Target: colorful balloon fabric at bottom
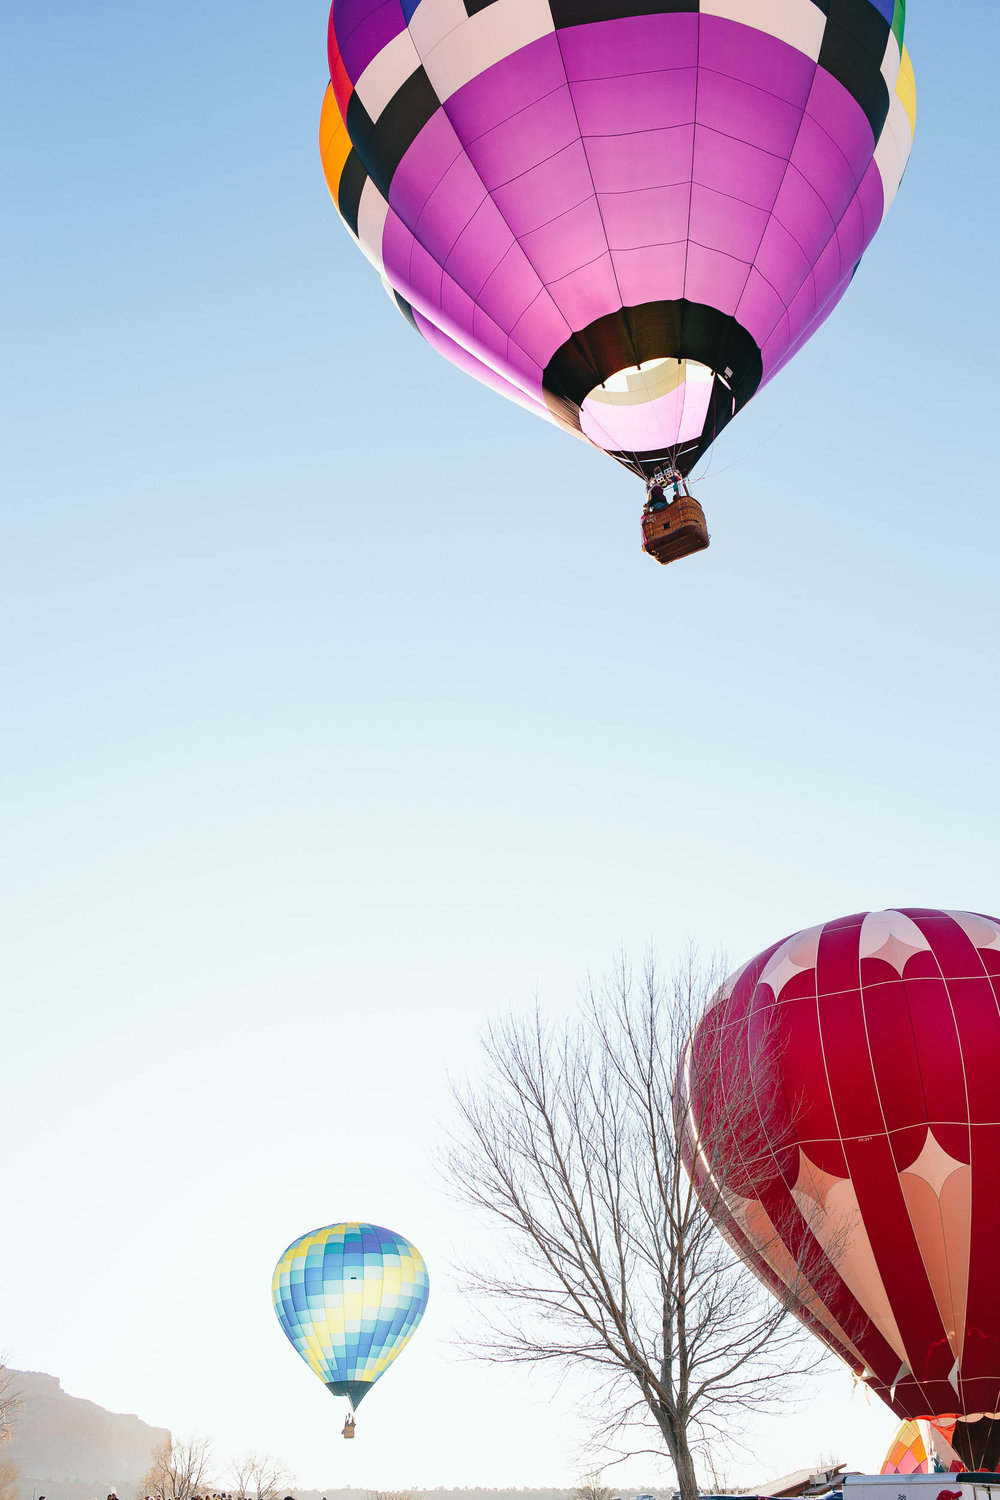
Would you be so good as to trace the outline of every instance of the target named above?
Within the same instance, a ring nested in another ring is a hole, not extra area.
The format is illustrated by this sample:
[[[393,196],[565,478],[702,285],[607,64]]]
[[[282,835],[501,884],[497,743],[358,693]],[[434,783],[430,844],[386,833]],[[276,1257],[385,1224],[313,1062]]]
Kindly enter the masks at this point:
[[[927,1420],[910,1420],[902,1422],[879,1472],[889,1475],[904,1475],[916,1473],[957,1472],[964,1470],[965,1465],[955,1452],[951,1444],[956,1424],[955,1417],[941,1417],[935,1421]]]
[[[346,1396],[354,1409],[409,1342],[427,1306],[429,1282],[426,1264],[414,1244],[390,1230],[363,1222],[344,1222],[317,1229],[295,1240],[280,1257],[272,1280],[272,1295],[279,1322],[294,1348],[333,1394]]]

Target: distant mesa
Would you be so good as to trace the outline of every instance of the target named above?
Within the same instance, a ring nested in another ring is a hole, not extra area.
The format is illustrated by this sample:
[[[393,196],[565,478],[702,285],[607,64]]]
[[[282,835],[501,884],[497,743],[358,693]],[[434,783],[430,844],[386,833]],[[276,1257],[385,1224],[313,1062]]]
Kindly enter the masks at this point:
[[[11,1371],[24,1400],[15,1438],[5,1451],[21,1468],[21,1500],[44,1494],[51,1500],[93,1500],[114,1490],[124,1500],[131,1500],[151,1465],[154,1449],[171,1435],[167,1429],[150,1426],[134,1415],[113,1413],[88,1400],[68,1395],[56,1376],[35,1372]],[[571,1489],[537,1488],[508,1489],[467,1487],[463,1488],[412,1491],[413,1500],[571,1500]],[[293,1490],[299,1500],[367,1500],[370,1492],[329,1486],[321,1490]],[[636,1500],[649,1500],[638,1488]],[[631,1500],[632,1489],[625,1491],[625,1500]]]
[[[15,1436],[6,1452],[22,1471],[22,1497],[37,1493],[59,1496],[59,1500],[88,1500],[114,1489],[122,1496],[131,1495],[150,1466],[154,1448],[170,1435],[167,1429],[152,1427],[134,1415],[109,1412],[91,1401],[68,1395],[55,1376],[37,1372],[11,1371],[23,1401]]]

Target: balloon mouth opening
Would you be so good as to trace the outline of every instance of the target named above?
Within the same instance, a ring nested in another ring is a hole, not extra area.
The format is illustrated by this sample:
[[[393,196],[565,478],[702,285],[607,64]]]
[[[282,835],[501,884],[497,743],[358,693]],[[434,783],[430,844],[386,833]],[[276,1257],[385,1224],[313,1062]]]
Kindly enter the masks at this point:
[[[717,379],[728,389],[728,383],[707,366],[695,360],[666,357],[621,368],[591,389],[579,407],[582,432],[596,445],[610,451],[647,452],[651,450],[667,450],[701,437]]]
[[[329,1381],[325,1383],[332,1394],[339,1397],[346,1397],[353,1412],[356,1412],[361,1402],[372,1387],[373,1381],[358,1381],[345,1380],[341,1381]]]

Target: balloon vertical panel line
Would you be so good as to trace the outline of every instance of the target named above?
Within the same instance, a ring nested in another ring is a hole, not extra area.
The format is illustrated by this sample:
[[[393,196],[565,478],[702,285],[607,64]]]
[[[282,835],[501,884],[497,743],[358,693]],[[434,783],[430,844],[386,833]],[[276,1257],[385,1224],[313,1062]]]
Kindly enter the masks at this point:
[[[272,1280],[273,1304],[283,1330],[296,1351],[333,1394],[347,1396],[354,1410],[407,1345],[422,1317],[428,1301],[429,1282],[426,1264],[417,1248],[400,1234],[372,1224],[354,1221],[327,1226],[303,1235],[290,1244],[277,1263]]]
[[[333,0],[328,32],[329,84],[321,114],[320,145],[326,181],[342,219],[402,314],[425,340],[462,370],[652,481],[667,466],[686,476],[727,424],[789,361],[841,301],[897,190],[910,152],[916,116],[915,77],[904,42],[905,0],[382,0]],[[895,290],[884,271],[886,300]]]

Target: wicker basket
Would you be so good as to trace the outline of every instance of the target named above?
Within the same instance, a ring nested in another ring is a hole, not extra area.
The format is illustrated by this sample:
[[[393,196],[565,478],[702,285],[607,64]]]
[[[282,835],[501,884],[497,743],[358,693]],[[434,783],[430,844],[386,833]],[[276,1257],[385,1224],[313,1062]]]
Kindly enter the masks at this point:
[[[680,495],[665,508],[644,513],[642,520],[642,549],[660,563],[665,564],[708,547],[710,539],[704,512],[699,502],[689,495]]]

